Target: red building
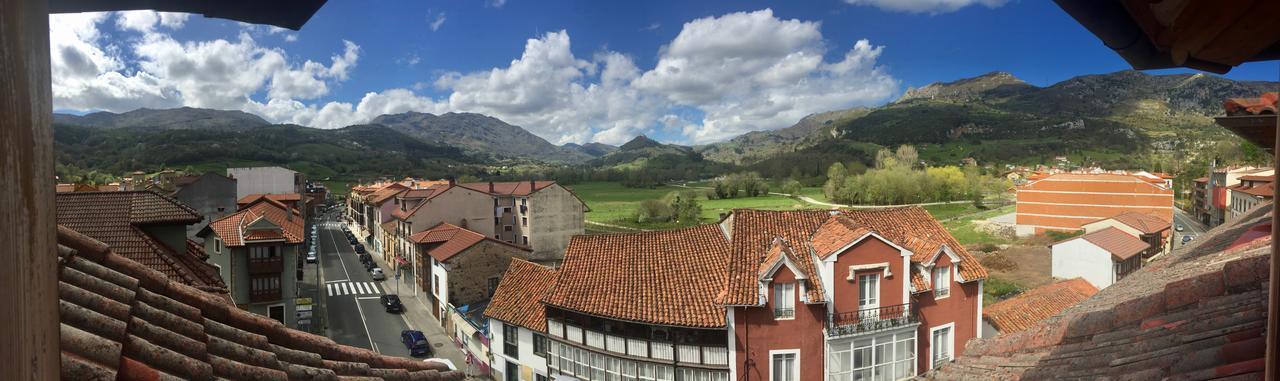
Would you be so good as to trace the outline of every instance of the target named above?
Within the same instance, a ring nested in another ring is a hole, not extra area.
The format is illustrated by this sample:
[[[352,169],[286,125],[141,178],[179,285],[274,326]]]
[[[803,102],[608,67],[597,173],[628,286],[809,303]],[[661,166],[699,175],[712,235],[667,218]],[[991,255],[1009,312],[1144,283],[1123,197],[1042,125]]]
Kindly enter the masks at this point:
[[[547,360],[549,375],[588,380],[635,377],[645,380],[759,380],[764,381],[886,379],[910,378],[949,360],[971,339],[979,336],[984,268],[922,208],[912,207],[859,211],[784,211],[736,210],[721,223],[668,231],[574,237],[566,251],[557,286],[543,299],[550,342]]]

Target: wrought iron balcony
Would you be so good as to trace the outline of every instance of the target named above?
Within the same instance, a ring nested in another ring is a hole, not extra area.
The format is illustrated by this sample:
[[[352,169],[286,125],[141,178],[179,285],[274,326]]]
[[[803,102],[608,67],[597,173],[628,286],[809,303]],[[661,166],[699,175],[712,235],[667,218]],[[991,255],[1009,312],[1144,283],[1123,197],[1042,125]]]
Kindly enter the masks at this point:
[[[884,306],[874,308],[868,308],[855,311],[843,312],[837,312],[829,315],[827,322],[827,331],[829,336],[843,336],[891,329],[919,322],[916,311],[908,304]]]

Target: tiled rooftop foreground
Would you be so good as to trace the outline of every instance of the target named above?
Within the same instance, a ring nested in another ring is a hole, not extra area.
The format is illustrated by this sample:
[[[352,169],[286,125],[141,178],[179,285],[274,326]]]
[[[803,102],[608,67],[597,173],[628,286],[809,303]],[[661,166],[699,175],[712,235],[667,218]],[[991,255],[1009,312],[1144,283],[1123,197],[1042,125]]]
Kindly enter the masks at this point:
[[[1140,380],[1149,379],[1206,379],[1229,378],[1235,380],[1261,379],[1264,366],[1270,235],[1243,245],[1236,239],[1252,227],[1270,222],[1271,204],[1258,207],[1234,222],[1213,229],[1198,242],[1157,260],[1083,302],[1022,332],[972,341],[958,360],[924,376],[937,380],[1094,379]]]
[[[239,309],[208,293],[170,279],[160,272],[112,252],[106,244],[59,225],[59,286],[61,329],[61,378],[66,380],[395,380],[453,381],[465,378],[461,372],[446,370],[441,364],[381,355],[365,349],[339,345],[328,338],[287,328],[277,321]]]

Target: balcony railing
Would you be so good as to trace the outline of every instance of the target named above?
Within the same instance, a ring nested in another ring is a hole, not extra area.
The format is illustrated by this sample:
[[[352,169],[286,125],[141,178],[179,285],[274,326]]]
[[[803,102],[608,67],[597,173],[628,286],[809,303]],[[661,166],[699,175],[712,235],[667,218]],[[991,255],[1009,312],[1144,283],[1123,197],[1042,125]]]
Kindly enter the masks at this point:
[[[269,302],[281,300],[281,289],[269,289],[267,290],[252,290],[250,294],[250,302],[252,303]]]
[[[840,336],[879,331],[894,328],[911,324],[918,323],[918,317],[915,310],[908,304],[862,309],[857,311],[830,313],[827,323],[828,336]]]
[[[272,258],[260,259],[250,259],[248,262],[248,272],[252,274],[275,273],[280,273],[283,269],[283,262],[282,257],[276,256]]]
[[[623,337],[585,329],[553,320],[548,320],[548,332],[551,337],[598,350],[602,353],[609,353],[639,358],[647,358],[657,362],[674,362],[684,364],[695,364],[719,366],[729,366],[729,350],[725,347],[676,344],[665,342]]]

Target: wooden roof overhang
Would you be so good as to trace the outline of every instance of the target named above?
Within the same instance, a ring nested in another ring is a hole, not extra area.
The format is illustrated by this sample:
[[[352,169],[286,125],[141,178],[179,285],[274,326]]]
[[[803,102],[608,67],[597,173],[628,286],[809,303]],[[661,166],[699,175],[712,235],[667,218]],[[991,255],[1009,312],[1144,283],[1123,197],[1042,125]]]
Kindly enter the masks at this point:
[[[265,24],[294,30],[298,30],[325,4],[326,0],[284,0],[274,1],[228,0],[211,1],[203,0],[48,0],[49,13],[66,13],[135,10],[147,9],[156,11],[200,14],[206,17],[221,18],[255,24]]]

